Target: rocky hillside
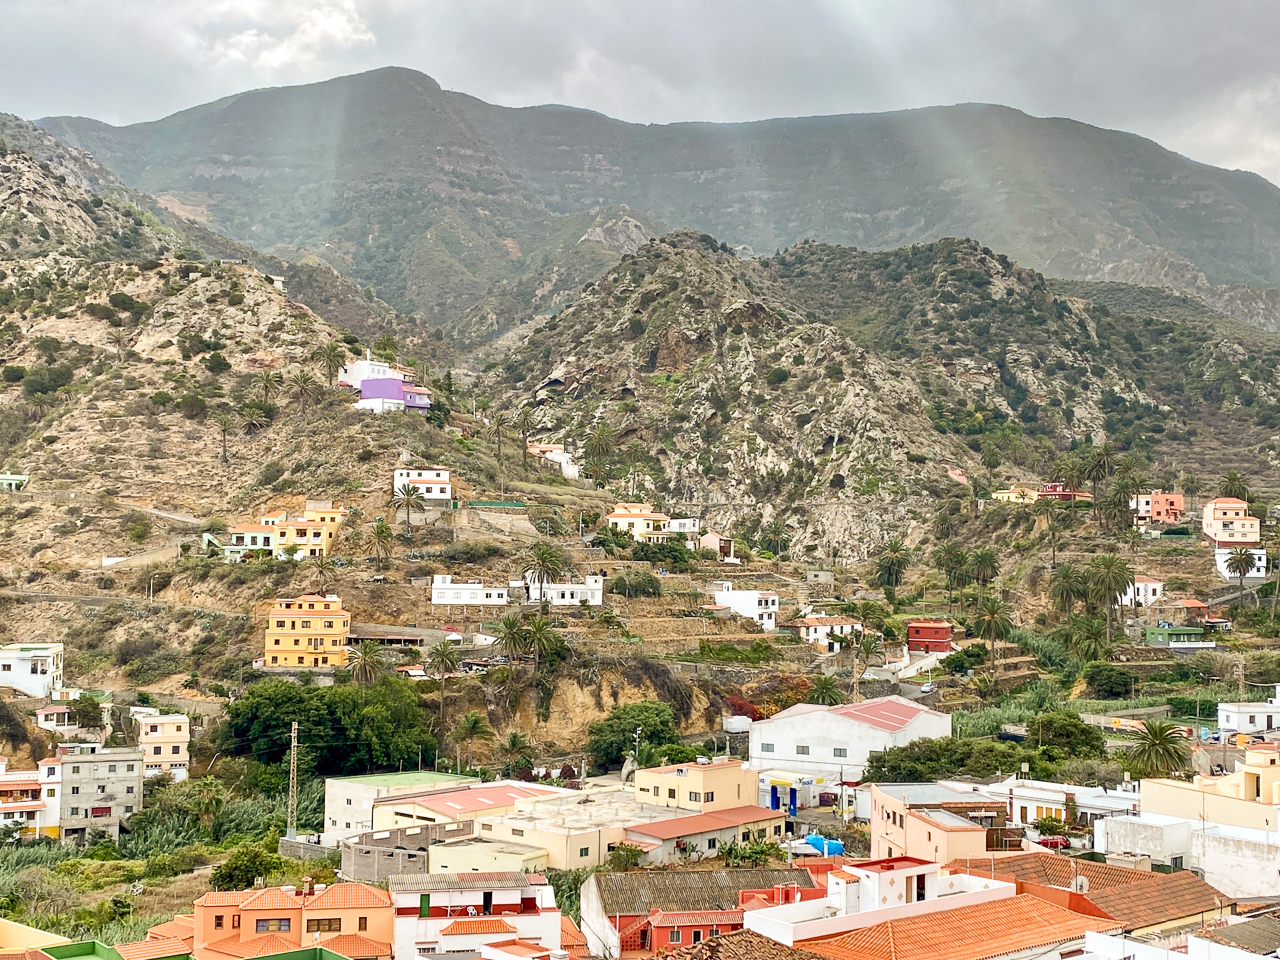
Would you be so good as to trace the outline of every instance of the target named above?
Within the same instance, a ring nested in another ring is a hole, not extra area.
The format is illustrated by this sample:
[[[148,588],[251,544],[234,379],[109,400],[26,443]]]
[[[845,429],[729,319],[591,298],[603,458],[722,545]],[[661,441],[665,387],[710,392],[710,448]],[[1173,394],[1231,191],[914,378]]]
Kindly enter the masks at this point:
[[[1152,456],[1152,473],[1217,470],[1227,461],[1245,471],[1273,475],[1280,422],[1279,339],[1201,310],[1193,316],[1122,315],[1083,299],[1053,293],[1041,276],[971,241],[949,240],[882,253],[805,242],[766,260],[742,261],[707,236],[685,230],[647,245],[587,289],[578,301],[550,322],[521,329],[522,344],[488,375],[513,405],[535,402],[546,438],[564,439],[585,455],[588,437],[603,422],[617,435],[611,454],[594,468],[659,497],[674,509],[705,510],[711,521],[748,532],[776,515],[788,520],[796,546],[805,551],[863,551],[928,519],[938,498],[961,495],[947,471],[959,467],[988,483],[1046,468],[1062,450],[1107,438]]]
[[[621,203],[670,225],[689,225],[764,253],[809,238],[882,250],[948,236],[971,236],[1035,269],[1069,278],[1149,281],[1152,265],[1171,259],[1203,275],[1207,284],[1280,285],[1280,190],[1256,175],[1198,164],[1137,136],[991,105],[971,104],[878,114],[767,120],[753,123],[640,125],[561,105],[510,110],[450,91],[415,70],[389,68],[306,86],[250,91],[152,122],[118,128],[85,118],[61,117],[39,121],[53,135],[90,153],[130,185],[231,237],[297,260],[298,248],[323,257],[403,311],[419,311],[435,322],[452,322],[499,286],[536,274],[542,259],[577,243],[593,210]],[[1273,325],[1279,316],[1269,307],[1263,319]],[[1241,320],[1258,311],[1242,303]]]

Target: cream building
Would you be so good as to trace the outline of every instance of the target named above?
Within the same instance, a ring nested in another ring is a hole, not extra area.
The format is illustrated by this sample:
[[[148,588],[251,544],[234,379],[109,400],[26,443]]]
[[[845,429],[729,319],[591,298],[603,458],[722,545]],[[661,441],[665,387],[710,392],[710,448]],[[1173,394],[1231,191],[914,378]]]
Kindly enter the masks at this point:
[[[707,763],[686,763],[636,770],[633,781],[634,797],[638,802],[705,812],[735,808],[756,803],[758,774],[737,758],[717,758]]]
[[[138,742],[143,751],[144,777],[169,774],[175,781],[187,780],[189,763],[190,719],[187,715],[162,713],[158,708],[133,706],[130,710],[130,716],[138,725]]]
[[[1141,812],[1174,817],[1192,817],[1229,826],[1275,831],[1280,828],[1280,743],[1268,742],[1247,747],[1243,761],[1234,772],[1214,777],[1195,776],[1191,782],[1159,778],[1143,779],[1141,786]]]

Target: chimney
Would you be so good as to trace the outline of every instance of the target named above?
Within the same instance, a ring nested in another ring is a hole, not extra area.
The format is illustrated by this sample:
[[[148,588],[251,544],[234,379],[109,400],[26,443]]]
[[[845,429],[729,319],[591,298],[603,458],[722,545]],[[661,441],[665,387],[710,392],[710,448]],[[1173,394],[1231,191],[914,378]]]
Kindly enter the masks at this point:
[[[312,878],[308,876],[302,878],[302,896],[305,897],[309,895]]]

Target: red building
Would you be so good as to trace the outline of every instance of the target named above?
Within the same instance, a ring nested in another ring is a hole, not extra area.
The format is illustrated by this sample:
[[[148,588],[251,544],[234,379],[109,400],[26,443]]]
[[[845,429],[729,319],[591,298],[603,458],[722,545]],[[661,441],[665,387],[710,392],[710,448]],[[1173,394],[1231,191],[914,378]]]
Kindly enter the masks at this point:
[[[908,651],[923,653],[949,653],[953,650],[952,637],[952,624],[944,620],[917,620],[908,623]]]

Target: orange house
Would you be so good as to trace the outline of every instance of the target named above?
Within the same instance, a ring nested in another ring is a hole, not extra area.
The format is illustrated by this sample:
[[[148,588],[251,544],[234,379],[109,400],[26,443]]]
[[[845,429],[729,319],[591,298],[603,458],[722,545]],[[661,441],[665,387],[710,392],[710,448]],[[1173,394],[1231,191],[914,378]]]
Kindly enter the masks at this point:
[[[391,960],[394,940],[394,912],[387,892],[359,883],[340,883],[329,886],[319,885],[312,891],[287,886],[245,891],[208,892],[195,901],[193,916],[178,916],[153,930],[185,940],[176,929],[190,924],[192,953],[195,960],[241,960],[318,945],[353,960]]]
[[[952,649],[953,628],[950,622],[943,620],[915,620],[907,623],[908,637],[907,650],[914,652],[933,653],[937,652],[950,653]]]

